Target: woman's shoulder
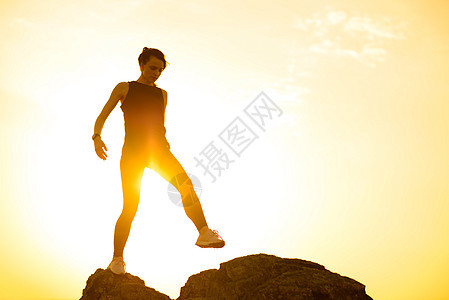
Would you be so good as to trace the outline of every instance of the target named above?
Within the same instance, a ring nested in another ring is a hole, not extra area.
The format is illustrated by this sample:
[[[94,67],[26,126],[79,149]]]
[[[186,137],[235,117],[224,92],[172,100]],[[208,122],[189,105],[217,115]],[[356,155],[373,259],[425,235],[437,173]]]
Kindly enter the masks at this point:
[[[117,93],[119,95],[119,99],[123,100],[127,96],[129,89],[129,82],[119,82],[114,89],[113,93],[114,92]]]
[[[119,82],[116,86],[117,89],[127,91],[129,88],[130,84],[129,80],[128,82]]]
[[[115,86],[118,88],[128,88],[130,84],[130,81],[126,81],[128,82],[120,82]]]

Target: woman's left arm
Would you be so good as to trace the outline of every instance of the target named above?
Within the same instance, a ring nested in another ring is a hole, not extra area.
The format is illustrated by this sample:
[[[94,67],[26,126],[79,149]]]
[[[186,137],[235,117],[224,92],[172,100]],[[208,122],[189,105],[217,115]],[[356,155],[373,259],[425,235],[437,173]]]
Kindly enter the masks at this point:
[[[166,107],[167,103],[167,100],[168,96],[166,91],[163,89],[161,89],[162,91],[163,96],[164,100],[164,114],[165,112]]]
[[[162,91],[164,102],[164,124],[165,122],[165,111],[167,103],[167,97],[168,99],[167,92],[165,90],[161,89]],[[170,149],[170,145],[167,140],[167,148]]]

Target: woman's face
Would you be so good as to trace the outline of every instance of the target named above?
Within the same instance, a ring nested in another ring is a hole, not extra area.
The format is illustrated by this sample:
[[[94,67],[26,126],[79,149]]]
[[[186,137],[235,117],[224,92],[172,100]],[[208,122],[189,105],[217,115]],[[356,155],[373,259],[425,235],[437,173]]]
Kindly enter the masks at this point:
[[[159,77],[164,69],[164,65],[163,61],[151,55],[149,60],[144,66],[140,65],[140,68],[142,73],[142,77],[146,80],[151,83],[154,83]]]

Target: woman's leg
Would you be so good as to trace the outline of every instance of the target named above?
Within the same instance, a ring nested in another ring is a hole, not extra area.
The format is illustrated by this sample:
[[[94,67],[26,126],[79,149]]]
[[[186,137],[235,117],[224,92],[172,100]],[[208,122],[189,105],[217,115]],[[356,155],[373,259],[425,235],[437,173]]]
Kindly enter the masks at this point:
[[[114,241],[114,257],[123,257],[123,253],[130,231],[132,222],[136,213],[140,197],[141,182],[145,167],[145,164],[139,163],[138,159],[133,158],[132,155],[121,155],[120,166],[123,195],[123,209],[121,214],[117,221],[115,228]]]
[[[158,173],[162,177],[170,183],[180,192],[183,205],[186,214],[192,221],[199,232],[203,227],[207,225],[200,201],[195,191],[191,180],[186,173],[182,166],[169,149],[162,148],[164,149],[155,151],[151,158],[149,167]]]

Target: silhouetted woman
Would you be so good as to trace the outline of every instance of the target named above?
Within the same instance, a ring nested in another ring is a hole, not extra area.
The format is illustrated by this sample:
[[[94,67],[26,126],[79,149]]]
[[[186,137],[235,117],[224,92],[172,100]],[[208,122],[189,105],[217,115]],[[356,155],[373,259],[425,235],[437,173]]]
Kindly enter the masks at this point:
[[[96,154],[105,161],[107,157],[107,149],[100,135],[104,124],[107,118],[120,100],[124,116],[125,128],[125,136],[120,163],[120,167],[123,195],[123,209],[116,223],[114,237],[114,254],[108,269],[117,274],[125,274],[125,264],[123,258],[123,251],[128,238],[132,222],[136,213],[140,197],[141,181],[145,167],[151,168],[173,185],[180,192],[184,209],[187,215],[193,222],[199,232],[199,236],[196,242],[197,246],[205,248],[222,248],[225,243],[215,230],[209,229],[205,219],[199,199],[193,188],[192,183],[182,166],[170,151],[170,146],[165,137],[166,130],[164,124],[165,109],[167,104],[167,92],[156,86],[155,82],[159,77],[166,66],[165,56],[160,50],[145,47],[138,58],[141,74],[137,81],[122,82],[118,83],[112,92],[110,97],[95,122],[93,138]]]

